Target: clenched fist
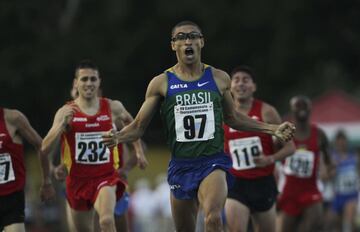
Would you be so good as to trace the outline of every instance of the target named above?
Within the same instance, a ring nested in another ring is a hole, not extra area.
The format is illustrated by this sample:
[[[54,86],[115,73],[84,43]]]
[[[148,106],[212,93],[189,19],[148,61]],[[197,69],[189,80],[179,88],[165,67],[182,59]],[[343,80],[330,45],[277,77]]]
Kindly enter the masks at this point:
[[[275,136],[283,142],[287,142],[291,140],[294,136],[295,130],[296,130],[295,125],[289,122],[285,122],[281,124],[280,124],[276,130],[275,132]]]

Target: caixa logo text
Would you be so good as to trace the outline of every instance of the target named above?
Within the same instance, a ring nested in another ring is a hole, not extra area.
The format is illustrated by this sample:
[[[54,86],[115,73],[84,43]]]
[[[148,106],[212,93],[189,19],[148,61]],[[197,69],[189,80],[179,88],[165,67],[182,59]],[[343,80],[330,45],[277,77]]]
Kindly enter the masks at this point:
[[[188,88],[188,85],[186,84],[174,84],[170,86],[170,89],[175,89],[184,88]]]
[[[170,185],[170,189],[172,190],[181,188],[181,185],[177,184],[173,185]]]

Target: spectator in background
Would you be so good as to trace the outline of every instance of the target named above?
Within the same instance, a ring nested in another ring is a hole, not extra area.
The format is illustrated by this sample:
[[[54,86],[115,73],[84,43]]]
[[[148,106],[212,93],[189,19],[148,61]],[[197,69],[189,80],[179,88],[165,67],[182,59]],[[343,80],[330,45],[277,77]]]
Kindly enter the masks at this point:
[[[153,191],[150,187],[150,184],[148,180],[143,178],[136,181],[134,191],[131,195],[131,208],[133,215],[133,227],[134,232],[149,232],[158,231],[158,227],[156,219],[157,213],[156,215],[157,205],[156,198]]]
[[[156,181],[157,185],[154,191],[154,195],[156,204],[156,211],[158,216],[158,232],[164,232],[173,231],[175,230],[173,222],[171,213],[170,194],[170,188],[168,183],[167,182],[166,175],[167,174],[164,173],[160,174],[156,177]]]

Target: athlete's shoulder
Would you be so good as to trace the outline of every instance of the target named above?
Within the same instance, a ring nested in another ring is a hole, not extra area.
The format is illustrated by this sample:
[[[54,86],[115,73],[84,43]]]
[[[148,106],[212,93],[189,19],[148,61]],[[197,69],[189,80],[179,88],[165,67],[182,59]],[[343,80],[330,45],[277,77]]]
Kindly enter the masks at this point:
[[[273,113],[277,113],[277,109],[272,105],[266,102],[261,100],[257,100],[258,102],[258,104],[260,104],[262,108],[262,110],[264,113],[268,113],[272,114]]]
[[[264,122],[274,124],[280,124],[282,120],[281,119],[280,115],[277,110],[274,106],[264,101],[258,99],[254,99],[255,103],[258,107],[262,107],[260,109],[262,117]]]
[[[5,120],[7,120],[9,122],[18,120],[21,116],[22,114],[19,110],[15,109],[4,108],[4,116]]]
[[[168,86],[167,79],[167,75],[164,73],[162,73],[154,77],[153,78],[150,82],[147,89],[147,97],[150,96],[165,96],[167,89],[167,84]]]
[[[112,112],[113,113],[121,113],[123,111],[124,107],[124,106],[121,101],[117,100],[113,100],[108,98],[105,99],[107,100],[109,105]]]
[[[217,78],[229,81],[230,79],[230,77],[227,72],[224,71],[220,69],[216,68],[212,66],[210,66],[212,72],[214,77]]]
[[[314,125],[313,126],[315,131],[316,129],[319,138],[322,139],[327,139],[326,134],[323,129],[318,126]]]
[[[230,90],[231,81],[230,80],[230,76],[224,71],[223,70],[212,67],[211,68],[212,74],[218,88],[222,94],[226,91]]]
[[[6,122],[9,123],[13,125],[18,125],[24,121],[26,121],[26,116],[20,111],[16,109],[12,109],[4,108],[4,117]]]
[[[162,73],[161,73],[157,75],[154,77],[153,78],[151,81],[152,82],[161,82],[159,83],[167,81],[167,76],[165,72],[164,72]]]

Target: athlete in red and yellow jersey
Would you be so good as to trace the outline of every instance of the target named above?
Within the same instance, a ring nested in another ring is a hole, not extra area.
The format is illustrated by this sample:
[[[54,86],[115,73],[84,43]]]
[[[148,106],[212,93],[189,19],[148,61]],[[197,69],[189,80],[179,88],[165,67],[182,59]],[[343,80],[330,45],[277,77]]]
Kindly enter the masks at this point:
[[[63,161],[67,168],[69,173],[66,180],[66,187],[67,199],[71,209],[71,214],[74,225],[78,231],[92,231],[93,227],[93,207],[99,215],[99,224],[102,231],[115,231],[114,210],[117,198],[121,197],[125,189],[125,184],[120,178],[116,168],[117,163],[114,159],[118,149],[105,147],[102,141],[101,135],[115,126],[122,129],[123,123],[127,124],[131,122],[132,118],[120,102],[98,97],[98,93],[101,81],[99,75],[98,69],[91,61],[83,61],[78,66],[75,73],[74,86],[77,90],[79,95],[76,99],[60,108],[56,113],[53,125],[44,140],[42,146],[42,150],[46,153],[55,148],[56,144],[61,141]],[[142,150],[139,140],[137,149]],[[141,163],[145,160],[139,160]]]
[[[331,166],[331,161],[328,149],[328,141],[323,131],[315,125],[310,124],[309,117],[310,119],[311,105],[310,99],[304,96],[296,96],[291,99],[290,104],[291,112],[295,121],[296,128],[297,128],[294,139],[297,149],[293,156],[287,158],[284,163],[283,171],[285,175],[285,183],[281,194],[279,198],[278,205],[281,210],[281,232],[294,231],[296,227],[300,231],[318,231],[322,221],[322,206],[322,196],[318,188],[317,183],[319,171],[320,161],[324,161],[329,173]]]
[[[232,157],[232,167],[231,172],[236,178],[234,186],[229,190],[225,206],[226,215],[229,231],[247,231],[249,215],[258,231],[275,232],[275,226],[276,217],[275,204],[277,196],[277,187],[273,173],[275,160],[281,160],[294,152],[295,148],[292,142],[285,143],[281,148],[276,151],[272,136],[264,133],[252,131],[240,131],[233,129],[225,124],[224,127],[224,150]],[[234,98],[235,104],[235,110],[246,115],[258,121],[274,124],[279,124],[281,121],[279,114],[273,106],[254,98],[254,93],[256,90],[255,77],[251,68],[246,66],[238,66],[231,72],[231,92]]]
[[[99,177],[113,173],[115,168],[114,156],[119,157],[117,153],[118,151],[117,147],[110,149],[106,148],[101,141],[101,133],[113,128],[112,121],[112,117],[110,105],[110,100],[105,98],[98,98],[99,110],[93,115],[89,115],[79,109],[75,111],[71,120],[68,125],[68,129],[62,136],[61,142],[62,148],[62,159],[67,168],[70,177],[80,178]],[[77,107],[76,102],[75,101],[67,104]]]
[[[25,217],[24,209],[25,205],[24,189],[25,183],[25,168],[24,161],[23,138],[27,141],[38,151],[43,175],[41,190],[41,196],[42,200],[49,200],[55,197],[55,191],[51,184],[49,173],[49,164],[47,156],[40,153],[41,142],[42,140],[38,133],[33,129],[25,116],[19,111],[10,109],[0,108],[0,231],[14,231],[16,232],[25,231],[24,221]]]

